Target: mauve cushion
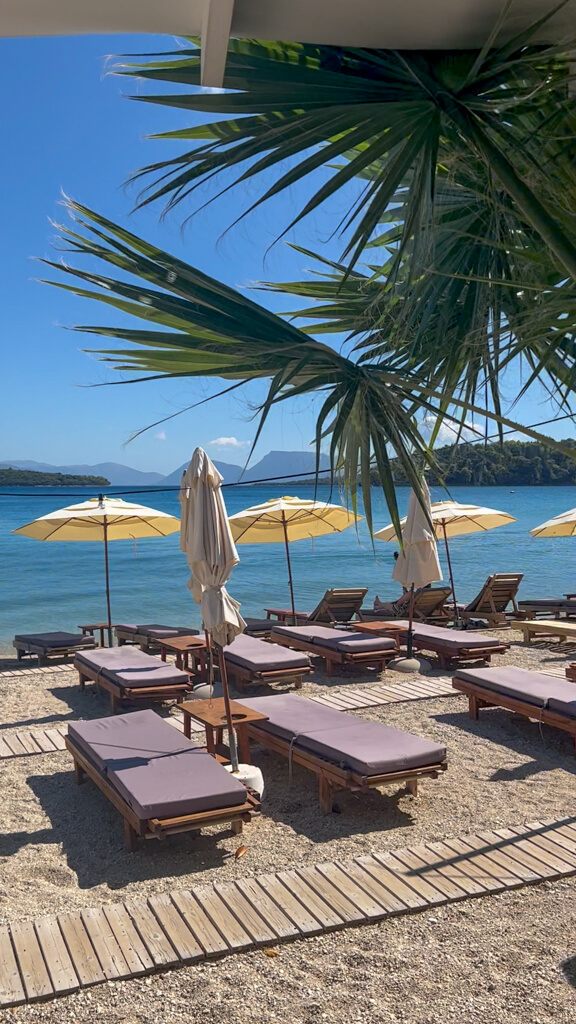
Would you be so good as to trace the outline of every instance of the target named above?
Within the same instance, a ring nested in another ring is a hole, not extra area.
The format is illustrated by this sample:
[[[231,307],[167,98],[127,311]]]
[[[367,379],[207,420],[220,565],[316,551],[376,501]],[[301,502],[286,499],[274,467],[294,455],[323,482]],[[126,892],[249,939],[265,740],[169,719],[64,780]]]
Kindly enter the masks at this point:
[[[241,634],[234,639],[233,643],[224,647],[226,661],[244,667],[249,670],[262,671],[271,671],[287,669],[310,668],[310,660],[305,653],[290,650],[275,644],[244,634]]]
[[[305,641],[342,652],[355,653],[390,650],[395,649],[395,640],[384,637],[373,637],[360,633],[352,633],[348,631],[313,624],[301,626],[294,626],[274,625],[272,635],[274,640],[274,634]]]
[[[276,620],[270,619],[258,619],[244,616],[244,620],[246,623],[245,635],[250,635],[254,633],[270,632],[273,627],[276,623]]]
[[[443,646],[452,650],[486,648],[501,646],[501,641],[474,631],[451,630],[445,627],[416,622],[412,624],[414,639],[419,646],[425,647],[426,639],[436,643],[441,642]],[[409,620],[396,620],[395,625],[400,626],[404,631],[408,631],[409,625]]]
[[[545,707],[571,718],[576,718],[576,684],[544,674],[510,666],[481,669],[458,669],[454,674],[455,678],[471,683],[503,695],[522,700],[539,708]]]
[[[564,599],[540,599],[536,600],[523,600],[518,602],[519,608],[536,608],[547,609],[574,610],[576,613],[576,600]]]
[[[317,754],[327,760],[365,775],[378,775],[441,763],[446,757],[446,749],[435,743],[377,722],[370,722],[345,713],[318,706],[313,706],[313,702],[293,695],[276,695],[267,697],[243,699],[242,704],[268,716],[268,721],[258,722],[258,727],[289,742],[295,739],[294,746]]]
[[[152,818],[164,818],[241,805],[246,799],[246,789],[210,755],[196,747],[179,732],[150,710],[146,710],[90,722],[70,723],[69,737],[104,774],[142,821]]]
[[[116,624],[115,629],[123,631],[146,636],[152,639],[169,639],[176,636],[191,635],[198,635],[199,631],[190,627],[172,627],[159,624]]]
[[[75,667],[86,666],[97,672],[99,677],[114,683],[124,688],[132,689],[144,687],[177,685],[189,682],[189,675],[170,664],[143,652],[137,648],[125,646],[113,648],[100,648],[93,651],[79,652],[75,657]]]
[[[34,645],[49,648],[53,648],[78,646],[79,647],[84,646],[88,647],[95,646],[95,641],[93,637],[65,632],[46,632],[44,633],[15,635],[14,641],[22,643],[30,643]]]

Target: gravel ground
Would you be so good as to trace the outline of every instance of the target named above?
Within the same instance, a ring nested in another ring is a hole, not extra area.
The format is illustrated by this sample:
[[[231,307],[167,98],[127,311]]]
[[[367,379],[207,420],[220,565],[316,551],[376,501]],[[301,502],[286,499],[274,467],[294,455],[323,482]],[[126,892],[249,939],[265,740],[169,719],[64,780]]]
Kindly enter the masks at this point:
[[[124,851],[120,818],[92,784],[75,787],[67,752],[0,762],[3,808],[0,824],[0,918],[6,920],[56,912],[292,866],[410,845],[488,827],[573,813],[575,760],[569,736],[497,710],[485,711],[477,723],[467,717],[465,699],[458,696],[362,710],[361,715],[439,741],[448,747],[449,770],[438,779],[423,781],[417,801],[400,789],[339,797],[339,814],[320,815],[312,777],[295,766],[291,787],[285,761],[255,747],[253,760],[262,767],[267,787],[262,817],[245,828],[243,839],[249,852],[236,863],[231,856],[239,840],[222,828],[175,837],[165,843],[147,843],[131,856]],[[449,1020],[529,1022],[575,1020],[576,949],[574,945],[576,883],[569,881],[456,905],[437,911],[281,947],[281,956],[269,959],[262,951],[147,979],[105,986],[43,1006],[17,1008],[0,1019],[88,1020],[97,1011],[102,1020],[135,1024],[155,1020],[260,1021],[376,1021],[437,1022]],[[81,695],[72,672],[56,668],[52,672],[24,673],[20,680],[0,678],[0,733],[105,714],[108,705],[89,688]],[[559,672],[568,660],[565,649],[526,648],[514,643],[509,653],[494,661]],[[374,675],[364,671],[330,679],[317,672],[305,690],[325,693],[327,684],[344,688],[372,682]],[[572,956],[575,960],[563,973],[560,964]],[[514,641],[517,634],[494,634]]]

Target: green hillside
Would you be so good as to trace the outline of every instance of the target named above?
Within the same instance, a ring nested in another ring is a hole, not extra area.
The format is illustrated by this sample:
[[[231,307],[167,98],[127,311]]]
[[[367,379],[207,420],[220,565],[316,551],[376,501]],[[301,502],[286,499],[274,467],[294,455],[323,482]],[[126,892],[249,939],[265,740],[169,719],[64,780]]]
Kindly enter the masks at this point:
[[[85,486],[103,487],[109,485],[109,481],[105,477],[95,476],[72,475],[59,473],[52,473],[12,469],[0,469],[0,486],[6,487],[37,486],[52,487]]]
[[[438,449],[435,453],[437,459],[445,474],[443,480],[439,480],[433,473],[426,473],[430,483],[437,484],[478,486],[483,485],[522,486],[555,485],[576,485],[576,441],[568,439],[561,443],[574,449],[575,459],[535,442],[513,441],[485,444],[476,443]],[[395,472],[395,480],[399,485],[407,482],[399,474]]]

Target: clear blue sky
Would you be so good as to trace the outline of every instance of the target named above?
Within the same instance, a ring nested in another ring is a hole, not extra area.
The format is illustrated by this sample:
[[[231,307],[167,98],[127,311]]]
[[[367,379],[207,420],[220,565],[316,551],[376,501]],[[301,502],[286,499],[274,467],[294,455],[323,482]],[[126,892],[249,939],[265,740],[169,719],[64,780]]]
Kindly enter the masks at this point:
[[[0,213],[3,243],[0,281],[2,400],[0,404],[0,458],[27,459],[58,464],[110,461],[124,462],[139,469],[171,473],[199,443],[223,461],[242,462],[243,448],[210,446],[210,442],[223,436],[249,442],[254,430],[247,398],[220,399],[142,436],[124,449],[123,444],[132,432],[218,388],[213,385],[163,382],[110,388],[81,387],[119,378],[79,349],[88,339],[62,329],[63,324],[106,322],[105,315],[92,305],[35,282],[44,271],[29,258],[54,255],[51,246],[55,233],[48,220],[65,216],[57,204],[61,190],[229,283],[243,288],[256,279],[300,278],[308,263],[280,242],[263,260],[265,251],[298,206],[298,191],[265,208],[220,238],[254,188],[229,195],[195,218],[182,236],[183,207],[160,225],[158,209],[131,214],[135,193],[122,187],[130,172],[170,153],[167,143],[143,140],[144,135],[189,123],[182,113],[129,101],[122,94],[134,91],[134,83],[105,74],[105,55],[174,49],[174,41],[168,37],[117,36],[55,39],[0,40],[0,87],[3,100],[0,124],[3,156],[0,174]],[[273,449],[305,449],[313,436],[314,410],[308,402],[278,410],[270,419],[255,457]],[[319,251],[334,221],[319,214],[297,233],[299,243]],[[537,391],[514,412],[523,423],[546,418],[551,410]],[[286,308],[286,302],[262,294],[255,296],[277,309]],[[572,433],[563,423],[552,432],[559,437]],[[338,256],[338,244],[332,241],[324,251]],[[508,397],[513,397],[517,382],[510,380]]]

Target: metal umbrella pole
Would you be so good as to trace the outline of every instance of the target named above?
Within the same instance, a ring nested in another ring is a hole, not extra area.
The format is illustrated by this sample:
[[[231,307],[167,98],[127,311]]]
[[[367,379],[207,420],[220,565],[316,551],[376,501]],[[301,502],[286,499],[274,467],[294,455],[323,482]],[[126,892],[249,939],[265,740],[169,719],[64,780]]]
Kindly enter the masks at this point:
[[[413,655],[413,623],[414,601],[414,584],[412,584],[410,590],[409,615],[409,625],[407,633],[407,659],[412,659]]]
[[[282,520],[288,571],[288,580],[289,584],[293,625],[296,625],[296,619],[294,593],[289,546],[288,534],[285,513],[282,511]]]
[[[110,584],[109,571],[108,540],[108,526],[106,516],[103,521],[104,541],[105,575],[107,610],[107,624],[108,646],[112,648],[112,633],[111,610]]]
[[[453,573],[448,541],[446,526],[446,522],[442,519],[441,523],[443,531],[449,575],[452,591],[454,612],[455,622],[458,623],[459,617],[455,590]]]

